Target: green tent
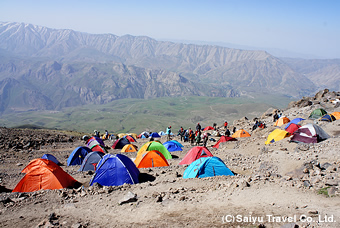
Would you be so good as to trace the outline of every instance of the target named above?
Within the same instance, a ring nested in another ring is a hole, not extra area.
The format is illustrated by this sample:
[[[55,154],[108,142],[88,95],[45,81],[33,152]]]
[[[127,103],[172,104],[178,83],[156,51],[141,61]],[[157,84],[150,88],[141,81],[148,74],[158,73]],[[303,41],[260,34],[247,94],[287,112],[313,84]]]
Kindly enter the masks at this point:
[[[326,114],[328,113],[323,109],[321,108],[318,109],[316,109],[310,114],[309,119],[318,119],[320,118]]]
[[[147,149],[147,151],[156,150],[162,153],[165,158],[168,159],[172,159],[172,157],[170,153],[166,148],[165,146],[158,142],[155,141],[151,143]]]
[[[145,152],[146,151],[150,151],[155,150],[161,152],[166,159],[172,159],[172,155],[170,153],[166,148],[164,145],[157,141],[149,141],[142,146],[137,153],[137,157],[140,154]]]

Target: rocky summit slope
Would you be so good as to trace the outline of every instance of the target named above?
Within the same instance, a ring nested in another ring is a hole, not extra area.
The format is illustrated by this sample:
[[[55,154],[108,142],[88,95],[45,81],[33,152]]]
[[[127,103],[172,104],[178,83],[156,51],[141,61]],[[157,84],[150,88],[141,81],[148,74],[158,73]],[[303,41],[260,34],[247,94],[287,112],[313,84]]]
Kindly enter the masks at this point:
[[[340,192],[339,188],[340,176],[340,139],[339,120],[328,122],[308,119],[309,114],[316,108],[323,108],[328,112],[340,111],[340,107],[332,101],[340,96],[339,92],[331,92],[324,90],[313,97],[305,98],[292,104],[281,112],[290,119],[298,117],[305,118],[302,124],[313,123],[323,128],[331,137],[324,141],[314,144],[299,144],[291,142],[289,137],[266,146],[264,143],[269,133],[275,129],[272,115],[275,110],[270,109],[257,119],[266,123],[267,128],[252,130],[254,121],[243,118],[230,123],[230,128],[245,129],[252,135],[247,138],[240,138],[236,141],[223,144],[217,149],[210,147],[216,143],[209,140],[207,147],[214,156],[220,157],[236,175],[204,178],[183,179],[183,173],[187,166],[177,165],[192,146],[186,142],[181,142],[184,146],[182,152],[172,152],[173,158],[168,160],[170,167],[140,169],[140,184],[110,187],[95,185],[88,187],[93,172],[77,172],[79,166],[65,166],[68,156],[78,146],[84,145],[79,134],[51,131],[7,129],[3,127],[0,132],[1,139],[24,144],[26,138],[39,142],[41,135],[47,142],[37,147],[14,147],[2,146],[0,150],[0,176],[1,180],[0,207],[0,223],[2,227],[167,227],[318,227],[340,227]],[[29,193],[14,193],[10,192],[24,175],[19,172],[33,159],[41,157],[45,153],[53,154],[62,164],[62,168],[84,185],[76,189],[45,190]],[[109,149],[113,141],[105,140],[109,153],[113,154],[120,153],[120,150]],[[138,139],[136,145],[142,146],[149,139]],[[131,158],[135,158],[136,152],[124,153]],[[211,131],[211,139],[219,140]],[[179,137],[173,136],[176,140],[180,141]],[[159,139],[164,142],[166,138]]]

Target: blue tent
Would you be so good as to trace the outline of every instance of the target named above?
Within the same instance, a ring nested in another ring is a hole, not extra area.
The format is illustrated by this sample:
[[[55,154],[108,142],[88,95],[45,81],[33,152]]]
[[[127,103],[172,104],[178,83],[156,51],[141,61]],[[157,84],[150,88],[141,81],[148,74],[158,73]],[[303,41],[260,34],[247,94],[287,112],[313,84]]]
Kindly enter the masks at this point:
[[[162,136],[166,135],[164,131],[162,131],[158,132],[159,135]]]
[[[45,154],[40,158],[45,159],[52,161],[58,165],[61,163],[57,160],[58,159],[53,156],[54,155],[49,154]]]
[[[93,177],[90,182],[91,187],[96,182],[103,186],[117,186],[125,184],[125,183],[130,184],[134,184],[139,183],[139,170],[129,157],[121,154],[111,155],[113,154],[106,154],[102,158],[97,165],[97,169]]]
[[[177,141],[175,140],[171,140],[167,142],[172,142],[176,143],[179,147],[183,147],[183,145]]]
[[[81,146],[73,150],[69,157],[68,156],[67,162],[67,166],[76,165],[81,165],[84,159],[88,153],[92,152],[92,150],[90,148]]]
[[[84,159],[80,168],[78,171],[82,171],[95,170],[97,165],[104,155],[104,153],[96,151],[94,152],[92,152],[88,153]]]
[[[323,116],[319,119],[322,121],[324,121],[331,122],[336,120],[336,118],[331,114],[327,114]]]
[[[288,128],[290,124],[295,123],[293,124],[297,124],[303,120],[306,120],[302,118],[296,118],[292,120],[288,123],[287,124],[285,127],[286,130]]]
[[[149,137],[158,138],[162,137],[156,132],[152,132],[154,133],[151,133]]]
[[[177,151],[183,151],[181,147],[176,143],[173,141],[166,141],[168,142],[164,142],[163,144],[166,149],[170,152]]]
[[[183,177],[184,178],[200,178],[207,177],[218,176],[227,175],[234,176],[234,175],[231,171],[220,158],[216,157],[203,157],[199,159],[198,159],[190,164],[184,172]]]

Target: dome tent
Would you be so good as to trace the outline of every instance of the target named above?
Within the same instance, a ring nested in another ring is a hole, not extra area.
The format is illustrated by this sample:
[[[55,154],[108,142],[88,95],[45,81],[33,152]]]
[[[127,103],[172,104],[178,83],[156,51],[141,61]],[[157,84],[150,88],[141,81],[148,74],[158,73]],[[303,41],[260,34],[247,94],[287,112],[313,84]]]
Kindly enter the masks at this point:
[[[84,159],[82,164],[79,170],[77,171],[85,171],[92,170],[96,170],[96,166],[100,160],[101,160],[104,155],[104,153],[96,151],[88,154],[87,155]]]
[[[276,129],[269,134],[265,143],[266,145],[269,144],[270,144],[283,139],[290,136],[290,133],[286,131],[280,129]]]
[[[327,114],[327,111],[323,110],[325,109],[319,108],[317,109],[316,109],[313,111],[311,113],[309,117],[309,119],[318,119],[322,117],[323,115]]]
[[[184,178],[200,178],[225,175],[226,176],[235,176],[232,172],[219,157],[203,157],[191,163],[184,172],[183,177]]]
[[[161,142],[154,141],[150,141],[146,143],[138,150],[137,156],[141,153],[145,152],[146,151],[156,150],[162,153],[165,158],[168,159],[172,159],[172,155],[169,152],[165,147],[165,146],[160,143]]]
[[[67,162],[67,166],[77,165],[81,165],[84,159],[88,153],[92,152],[92,150],[90,148],[81,146],[73,150],[69,157],[68,156]]]
[[[74,187],[78,182],[72,177],[62,169],[62,168],[52,161],[45,159],[38,158],[40,159],[35,159],[30,162],[21,172],[26,174],[20,181],[13,190],[13,192],[32,192],[37,191],[43,189],[45,190],[50,189],[61,189],[70,187]]]
[[[135,160],[134,163],[136,164],[137,168],[143,168],[160,167],[169,166],[169,165],[166,159],[161,152],[154,150],[150,151],[146,151],[143,153],[138,155]]]
[[[291,139],[292,142],[296,142],[311,143],[317,143],[319,142],[327,139],[331,137],[319,126],[314,124],[306,124],[295,131]]]
[[[191,148],[184,157],[179,164],[180,165],[190,164],[196,160],[202,157],[213,157],[213,156],[209,150],[205,147],[200,146],[196,146],[192,148]]]
[[[105,154],[102,158],[98,163],[95,173],[90,182],[91,187],[95,182],[103,186],[117,186],[125,184],[134,184],[139,183],[139,171],[138,169],[129,157],[121,154],[111,155],[113,154]]]
[[[183,151],[183,150],[178,144],[173,141],[166,141],[168,142],[164,142],[163,144],[168,151],[170,152],[179,151]]]
[[[213,147],[215,148],[219,148],[219,146],[222,142],[223,143],[230,141],[237,141],[237,139],[232,137],[225,136],[221,136],[219,140],[217,142]]]

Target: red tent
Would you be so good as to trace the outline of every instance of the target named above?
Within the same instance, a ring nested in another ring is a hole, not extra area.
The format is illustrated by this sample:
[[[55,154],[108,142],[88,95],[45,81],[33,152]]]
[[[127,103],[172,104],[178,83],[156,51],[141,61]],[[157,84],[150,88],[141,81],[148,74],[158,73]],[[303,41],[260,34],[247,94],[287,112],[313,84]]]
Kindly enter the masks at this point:
[[[209,150],[205,147],[197,146],[189,150],[185,156],[179,164],[180,165],[190,164],[194,161],[202,157],[213,157],[213,156]]]
[[[107,153],[106,149],[100,145],[97,145],[95,146],[90,150],[94,151],[101,152],[105,154],[106,153]]]
[[[223,143],[229,141],[237,141],[237,139],[232,137],[225,136],[221,136],[221,137],[218,141],[213,147],[215,148],[219,148],[220,143]]]
[[[300,128],[301,126],[294,123],[291,123],[285,130],[291,134],[293,134],[296,130]]]
[[[26,166],[22,172],[26,174],[20,181],[16,186],[12,192],[30,192],[37,191],[43,189],[61,189],[74,186],[78,182],[68,174],[59,166],[53,162],[46,159],[35,159]]]
[[[208,126],[204,128],[203,131],[212,130],[214,130],[214,128],[210,126]]]
[[[126,135],[125,138],[128,139],[129,142],[136,142],[136,141],[132,136],[128,135]]]

